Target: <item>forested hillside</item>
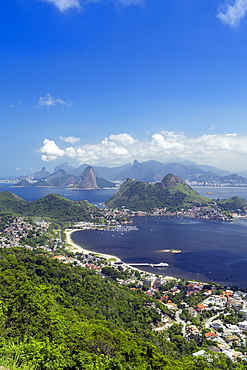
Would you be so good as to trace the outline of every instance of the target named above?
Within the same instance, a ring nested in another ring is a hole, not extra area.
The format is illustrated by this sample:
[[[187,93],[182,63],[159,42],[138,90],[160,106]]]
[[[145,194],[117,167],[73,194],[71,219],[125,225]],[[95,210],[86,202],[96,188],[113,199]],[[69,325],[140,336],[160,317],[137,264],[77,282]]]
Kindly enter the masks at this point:
[[[13,360],[16,365],[10,369],[24,368],[31,370],[77,370],[81,369],[100,370],[145,370],[241,369],[242,365],[234,364],[228,359],[219,355],[213,360],[192,358],[191,353],[198,349],[195,341],[187,342],[176,329],[169,331],[165,334],[154,333],[151,329],[159,323],[160,316],[155,308],[160,303],[148,297],[141,291],[133,291],[126,287],[122,287],[108,278],[104,279],[95,273],[80,267],[64,264],[22,248],[16,249],[0,249],[0,279],[1,283],[0,298],[0,366]]]
[[[138,211],[151,211],[156,208],[167,208],[167,210],[174,211],[190,207],[196,204],[207,204],[211,201],[208,198],[201,196],[181,179],[171,174],[167,174],[162,181],[154,184],[128,179],[123,183],[115,195],[105,203],[108,208],[119,208],[123,206],[131,210]]]
[[[91,215],[99,215],[100,213],[97,207],[84,200],[80,201],[73,201],[63,197],[57,194],[49,194],[42,198],[34,201],[28,202],[14,194],[7,191],[2,191],[4,192],[0,192],[0,213],[6,213],[16,214],[24,216],[35,216],[48,218],[55,219],[61,221],[72,221],[91,220]]]

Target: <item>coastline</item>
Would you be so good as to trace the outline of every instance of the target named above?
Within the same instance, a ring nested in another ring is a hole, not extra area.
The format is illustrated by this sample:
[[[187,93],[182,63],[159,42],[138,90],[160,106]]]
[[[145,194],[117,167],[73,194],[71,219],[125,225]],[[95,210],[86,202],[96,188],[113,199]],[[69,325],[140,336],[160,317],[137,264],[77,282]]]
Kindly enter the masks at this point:
[[[73,241],[71,237],[72,234],[77,231],[84,231],[81,229],[67,229],[65,230],[66,238],[66,242],[72,246],[72,252],[77,252],[81,253],[86,254],[92,253],[106,259],[106,260],[110,260],[109,259],[115,262],[122,262],[121,259],[116,256],[107,254],[99,253],[88,250],[83,247],[82,247],[74,242]]]
[[[118,256],[94,252],[84,248],[74,242],[73,241],[71,237],[74,232],[79,231],[84,231],[81,229],[67,229],[65,230],[66,238],[66,242],[72,246],[72,248],[65,247],[75,253],[77,252],[81,253],[86,254],[92,253],[107,260],[110,260],[114,262],[122,262],[122,261]],[[156,274],[147,272],[147,271],[137,268],[128,264],[124,264],[127,265],[130,269],[141,272],[142,273],[154,276],[156,276]],[[178,278],[172,276],[168,276],[162,275],[166,280],[178,280]]]

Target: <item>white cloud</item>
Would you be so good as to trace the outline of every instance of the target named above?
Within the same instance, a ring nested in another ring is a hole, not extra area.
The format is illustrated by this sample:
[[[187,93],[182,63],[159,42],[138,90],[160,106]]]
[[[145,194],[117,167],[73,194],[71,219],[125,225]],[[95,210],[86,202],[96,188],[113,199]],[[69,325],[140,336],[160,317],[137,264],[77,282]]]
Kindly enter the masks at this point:
[[[66,101],[59,98],[55,98],[48,93],[47,93],[45,97],[40,97],[38,102],[37,107],[53,107],[57,105],[66,106],[71,106],[72,104],[72,102],[70,101]]]
[[[109,136],[109,139],[114,142],[117,142],[124,145],[134,144],[135,142],[135,140],[128,134],[124,133],[124,134],[115,135],[113,134]]]
[[[73,147],[69,146],[65,149],[59,148],[57,144],[52,140],[45,139],[42,147],[40,151],[42,154],[42,160],[47,161],[53,161],[61,157],[66,157],[76,159],[78,164],[87,163],[94,165],[104,165],[111,166],[123,164],[135,160],[144,161],[152,159],[162,162],[174,162],[184,160],[190,160],[202,164],[214,165],[223,168],[230,168],[246,169],[247,147],[247,136],[239,136],[236,134],[227,134],[221,135],[213,134],[190,138],[181,133],[162,131],[163,132],[153,134],[149,140],[146,139],[142,141],[135,139],[130,134],[111,135],[97,144],[90,144],[78,145]]]
[[[65,152],[59,148],[53,140],[45,139],[43,142],[43,147],[40,148],[40,151],[43,153],[42,158],[43,161],[51,161],[55,160],[60,157],[64,156]]]
[[[80,141],[80,138],[75,137],[73,136],[65,137],[65,138],[61,136],[60,135],[60,139],[65,142],[72,144],[74,144]]]
[[[232,27],[234,27],[238,26],[241,20],[246,16],[247,10],[247,0],[235,0],[233,1],[225,1],[225,2],[221,7],[218,12],[217,17],[218,18],[224,23]]]
[[[80,9],[80,4],[79,0],[40,0],[43,2],[47,2],[45,3],[51,4],[55,6],[62,12],[63,12],[70,9]]]

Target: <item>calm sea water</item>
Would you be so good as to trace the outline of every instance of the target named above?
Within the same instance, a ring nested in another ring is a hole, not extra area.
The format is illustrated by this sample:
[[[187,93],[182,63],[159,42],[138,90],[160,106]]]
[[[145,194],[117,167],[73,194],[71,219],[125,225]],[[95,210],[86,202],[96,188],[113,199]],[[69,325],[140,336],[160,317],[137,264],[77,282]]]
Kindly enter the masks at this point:
[[[236,285],[242,288],[247,288],[247,221],[237,221],[226,223],[215,221],[153,217],[141,218],[135,217],[134,222],[140,230],[121,233],[115,232],[89,230],[73,233],[73,241],[93,251],[112,254],[116,255],[126,262],[147,262],[151,263],[168,262],[170,267],[163,269],[157,269],[145,268],[145,270],[156,273],[190,279],[198,279],[204,281],[215,281],[229,286]],[[50,193],[57,193],[73,200],[86,200],[98,206],[109,198],[115,193],[116,189],[90,190],[69,190],[65,188],[18,188],[3,185],[0,191],[7,190],[14,193],[28,201],[38,199]],[[198,187],[194,189],[200,194],[214,199],[221,198],[229,198],[236,195],[247,199],[247,188]],[[163,249],[180,249],[182,253],[174,254],[159,252]]]
[[[165,262],[169,263],[169,268],[155,268],[143,267],[142,269],[150,272],[190,279],[198,279],[204,281],[214,281],[229,286],[235,285],[242,288],[247,288],[247,221],[236,221],[228,223],[216,221],[211,221],[182,218],[159,217],[133,217],[134,224],[138,227],[139,231],[119,232],[86,230],[73,233],[73,240],[78,244],[92,251],[111,254],[118,256],[126,263],[154,263]],[[181,249],[181,254],[164,253],[161,249]]]
[[[69,199],[77,201],[78,200],[88,200],[89,202],[98,206],[114,195],[117,189],[84,190],[74,190],[66,188],[48,187],[49,188],[41,187],[15,187],[8,185],[4,184],[0,184],[0,191],[6,190],[11,192],[19,196],[28,201],[36,200],[50,193],[56,193],[61,195]],[[221,198],[222,199],[226,199],[237,195],[246,199],[247,199],[247,187],[193,187],[199,194],[207,197],[213,199]]]
[[[196,186],[192,188],[197,191],[199,194],[207,197],[211,199],[219,199],[217,198],[223,199],[227,199],[237,195],[238,196],[247,199],[247,187],[204,187]]]
[[[111,189],[89,190],[74,190],[66,188],[50,187],[15,187],[3,184],[0,184],[0,192],[6,190],[15,194],[19,196],[27,201],[31,201],[39,199],[50,193],[55,193],[63,196],[69,199],[76,201],[83,200],[87,200],[94,205],[98,206],[105,201],[110,198],[116,193],[116,189]]]

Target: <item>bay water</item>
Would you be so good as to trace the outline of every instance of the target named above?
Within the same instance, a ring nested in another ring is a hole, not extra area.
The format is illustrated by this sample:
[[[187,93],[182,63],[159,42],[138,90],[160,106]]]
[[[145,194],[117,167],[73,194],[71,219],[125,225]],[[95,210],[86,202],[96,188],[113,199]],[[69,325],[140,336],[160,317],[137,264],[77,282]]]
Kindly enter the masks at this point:
[[[241,288],[247,288],[247,220],[227,222],[213,221],[183,218],[161,217],[133,217],[134,224],[138,227],[138,231],[119,232],[86,230],[73,233],[73,241],[91,251],[116,255],[127,263],[152,263],[167,262],[170,267],[162,268],[141,267],[144,270],[154,273],[179,277],[188,279],[217,282],[227,286],[237,286]],[[99,206],[116,192],[116,189],[87,190],[75,190],[64,188],[38,188],[12,187],[1,183],[0,191],[8,190],[28,201],[38,199],[50,193],[57,193],[71,200],[87,200],[91,203]],[[247,199],[247,187],[196,187],[195,190],[200,194],[213,199],[225,199],[237,195]],[[165,249],[179,249],[182,253],[176,254],[161,252]]]
[[[176,277],[209,282],[213,281],[228,286],[237,286],[243,288],[247,288],[247,220],[226,222],[158,216],[134,217],[132,222],[137,226],[138,231],[119,232],[86,230],[73,233],[72,238],[74,242],[94,252],[111,254],[121,258],[124,263],[157,263],[164,262],[168,263],[170,267],[162,268],[140,267],[140,269],[157,274],[176,276]],[[178,254],[164,252],[163,249],[178,249],[182,252]]]

